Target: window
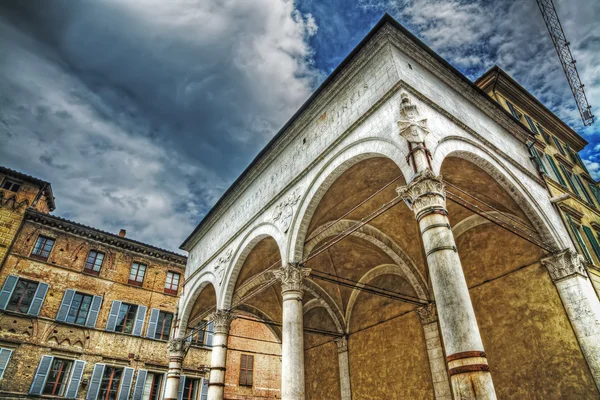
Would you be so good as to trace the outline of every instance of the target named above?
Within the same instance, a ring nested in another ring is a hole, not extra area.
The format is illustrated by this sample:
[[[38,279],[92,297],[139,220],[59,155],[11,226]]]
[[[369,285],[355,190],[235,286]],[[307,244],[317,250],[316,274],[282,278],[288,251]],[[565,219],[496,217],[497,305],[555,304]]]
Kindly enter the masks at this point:
[[[75,293],[69,312],[67,316],[66,322],[82,325],[84,324],[87,318],[93,298],[93,296],[81,293]]]
[[[167,274],[164,291],[166,293],[175,295],[177,294],[178,286],[179,286],[180,274],[175,272],[168,271]]]
[[[559,151],[562,155],[566,155],[566,153],[561,143],[556,137],[552,137],[553,140],[555,144]]]
[[[5,179],[2,185],[2,189],[8,190],[16,193],[17,192],[18,192],[21,186],[21,184],[15,181],[13,181],[9,179]]]
[[[0,380],[2,379],[8,363],[12,354],[13,350],[5,348],[0,348]]]
[[[527,115],[525,115],[525,118],[529,126],[531,131],[535,134],[537,134],[538,133],[535,125],[532,119]]]
[[[115,329],[116,332],[120,332],[129,334],[133,332],[133,328],[135,321],[135,317],[139,306],[123,303],[122,302],[119,312]]]
[[[31,281],[22,279],[14,275],[8,275],[0,293],[0,309],[36,316],[38,316],[49,287],[46,283]]]
[[[140,336],[142,332],[142,328],[145,318],[147,307],[130,304],[115,300],[112,303],[106,327],[106,331],[118,332],[127,334],[131,334],[135,336]]]
[[[47,237],[40,235],[37,239],[36,243],[33,250],[31,254],[32,257],[44,260],[48,260],[47,259],[52,249],[55,242],[55,239]]]
[[[94,296],[78,292],[72,289],[66,289],[62,302],[56,317],[57,321],[87,326],[88,327],[95,327],[98,315],[102,302],[102,296]]]
[[[251,355],[242,354],[241,357],[240,369],[239,386],[252,386],[253,380],[253,356]]]
[[[579,195],[584,199],[590,204],[593,204],[593,201],[590,195],[587,191],[583,183],[578,175],[574,175],[575,182],[576,182]]]
[[[143,395],[141,400],[159,400],[160,396],[163,379],[164,374],[154,373],[148,372],[145,383]]]
[[[117,394],[119,386],[123,372],[123,368],[118,368],[114,367],[106,366],[101,379],[100,386],[98,394],[97,399],[108,400],[117,400]]]
[[[536,123],[537,130],[541,133],[546,143],[550,144],[551,143],[550,138],[550,136],[544,129],[541,125]]]
[[[577,194],[577,190],[573,179],[573,174],[569,171],[561,164],[561,168],[567,180],[572,191]]]
[[[201,346],[212,346],[212,342],[214,334],[214,322],[202,321],[197,328],[197,329],[189,333],[192,335],[188,338],[192,345]]]
[[[193,378],[182,376],[178,396],[178,400],[206,400],[207,396],[208,388],[207,384],[204,383],[207,381],[200,378]]]
[[[597,240],[592,231],[589,227],[585,226],[581,226],[592,248],[597,259],[598,260],[600,261],[600,245]],[[596,265],[600,265],[600,264],[596,264]]]
[[[135,262],[132,265],[129,278],[129,283],[134,285],[141,286],[142,286],[147,266],[143,264]]]
[[[134,368],[124,367],[115,367],[97,363],[94,368],[90,381],[86,398],[88,400],[107,400],[128,399],[130,394],[134,372]]]
[[[573,221],[569,213],[566,213],[567,219],[577,242],[579,245],[587,261],[592,262],[592,259],[590,254],[580,233],[579,228]]]
[[[588,186],[590,190],[595,198],[598,204],[600,205],[600,188],[597,186],[591,183],[588,183]]]
[[[158,318],[156,333],[154,338],[161,340],[168,340],[169,338],[171,327],[172,322],[173,314],[162,311],[160,311]]]
[[[91,250],[88,255],[85,266],[85,272],[97,275],[99,274],[103,261],[104,257],[104,253],[93,250]]]
[[[520,114],[515,108],[513,104],[507,100],[506,103],[510,111],[514,118],[515,118],[518,120],[520,120]]]
[[[562,186],[566,188],[567,188],[567,186],[564,180],[557,167],[555,162],[551,156],[547,154],[546,153],[546,158],[551,167],[552,173],[552,177]]]
[[[68,380],[73,365],[73,361],[54,358],[51,364],[51,366],[46,378],[46,382],[42,394],[64,397]]]

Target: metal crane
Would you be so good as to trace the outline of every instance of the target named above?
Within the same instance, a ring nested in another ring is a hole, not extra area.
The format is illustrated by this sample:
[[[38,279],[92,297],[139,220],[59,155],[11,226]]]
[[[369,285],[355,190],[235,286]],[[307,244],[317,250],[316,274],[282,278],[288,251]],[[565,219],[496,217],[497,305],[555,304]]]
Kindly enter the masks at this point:
[[[567,41],[554,5],[552,0],[536,0],[541,12],[555,47],[575,100],[584,125],[585,126],[591,125],[594,121],[594,117],[584,91],[584,86],[582,83],[576,67],[576,62],[573,57],[569,47],[570,43]]]

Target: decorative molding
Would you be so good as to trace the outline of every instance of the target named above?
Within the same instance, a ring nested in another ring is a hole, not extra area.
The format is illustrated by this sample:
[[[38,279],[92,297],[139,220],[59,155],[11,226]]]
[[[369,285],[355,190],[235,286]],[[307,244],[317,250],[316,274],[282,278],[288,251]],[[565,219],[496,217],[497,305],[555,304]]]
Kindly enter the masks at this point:
[[[424,306],[416,308],[416,312],[422,324],[425,325],[436,322],[438,319],[435,303],[430,303]]]
[[[282,293],[288,292],[292,291],[302,293],[304,288],[303,281],[305,277],[309,276],[311,269],[303,267],[299,264],[289,264],[286,266],[282,267],[278,270],[274,271],[275,277],[281,282],[282,288]]]
[[[557,254],[541,259],[541,263],[547,268],[553,281],[555,282],[562,279],[578,275],[587,278],[585,263],[584,257],[571,249],[567,249]]]
[[[18,211],[22,208],[24,210],[28,208],[29,204],[27,198],[19,202],[17,200],[16,195],[14,195],[4,198],[5,192],[0,190],[0,208],[7,208],[13,211]]]
[[[228,334],[230,325],[232,321],[237,317],[233,312],[224,310],[217,310],[208,318],[214,322],[214,333]]]
[[[301,194],[302,192],[300,188],[296,188],[280,203],[276,206],[275,211],[273,217],[273,222],[277,224],[281,229],[283,233],[287,233],[291,224],[292,218],[294,214],[294,206],[296,206],[301,198]]]
[[[348,346],[347,337],[345,336],[341,336],[334,339],[335,344],[336,343],[338,354],[343,353],[348,351]]]
[[[401,93],[400,118],[397,122],[398,127],[400,131],[399,134],[409,142],[415,144],[423,143],[426,137],[430,132],[427,126],[427,119],[421,117],[417,105],[413,104],[406,92]]]
[[[413,179],[410,184],[397,188],[396,190],[399,196],[403,198],[408,207],[415,213],[417,220],[420,220],[422,216],[426,213],[437,210],[446,212],[445,206],[446,202],[445,186],[441,176],[435,176],[430,170],[426,169]]]
[[[215,275],[218,279],[218,285],[221,286],[224,278],[225,271],[230,260],[233,254],[233,249],[230,248],[223,253],[223,255],[219,256],[213,270]]]
[[[168,342],[168,349],[171,357],[179,357],[184,358],[187,353],[190,347],[191,343],[187,341],[183,338],[176,338],[178,339],[173,339]]]
[[[562,203],[559,203],[559,208],[563,211],[569,214],[573,221],[581,225],[581,221],[584,216],[584,214],[580,211],[572,207],[564,202],[560,202]]]

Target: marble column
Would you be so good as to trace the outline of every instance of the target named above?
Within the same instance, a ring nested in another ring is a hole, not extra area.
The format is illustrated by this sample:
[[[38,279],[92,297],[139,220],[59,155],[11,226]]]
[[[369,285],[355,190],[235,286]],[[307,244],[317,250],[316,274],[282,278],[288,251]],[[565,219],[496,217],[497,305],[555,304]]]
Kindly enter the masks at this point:
[[[298,264],[289,264],[273,273],[281,281],[283,302],[282,323],[282,360],[281,391],[282,400],[305,400],[304,360],[303,323],[303,279],[310,273],[310,269],[304,268]]]
[[[422,118],[416,105],[413,104],[407,94],[403,93],[400,107],[399,134],[408,141],[408,154],[407,159],[415,172],[409,184],[397,189],[398,194],[415,214],[420,230],[433,289],[446,356],[446,360],[453,394],[455,400],[470,399],[497,399],[465,278],[446,210],[445,186],[441,178],[432,173],[430,154],[426,146],[426,137],[430,134],[426,118]]]
[[[443,349],[437,322],[438,320],[435,305],[431,303],[427,305],[416,309],[417,314],[422,324],[425,338],[433,384],[435,400],[452,400],[452,396],[449,381]]]
[[[233,313],[225,310],[218,310],[208,318],[214,322],[214,331],[209,380],[208,400],[223,400],[224,394],[226,366],[227,351],[228,335],[231,322],[235,317]]]
[[[546,267],[556,287],[577,338],[583,354],[588,364],[597,387],[600,391],[600,302],[587,273],[583,256],[572,250],[568,249],[541,260],[542,265]]]
[[[165,400],[177,400],[178,392],[183,364],[183,361],[188,350],[190,344],[182,338],[172,339],[168,344],[169,356],[169,366],[165,390]]]
[[[349,361],[348,346],[347,338],[344,336],[337,338],[334,340],[337,346],[339,369],[340,378],[340,382],[341,400],[352,400],[350,377]]]

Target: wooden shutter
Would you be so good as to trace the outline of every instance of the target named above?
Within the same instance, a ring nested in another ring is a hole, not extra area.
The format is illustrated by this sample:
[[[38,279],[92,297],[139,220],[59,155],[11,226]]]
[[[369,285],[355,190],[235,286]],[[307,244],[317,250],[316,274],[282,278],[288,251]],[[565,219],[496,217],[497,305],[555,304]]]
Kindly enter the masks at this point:
[[[82,376],[86,363],[85,361],[80,360],[76,360],[74,363],[73,370],[65,393],[65,397],[71,399],[77,398],[77,396]]]
[[[8,303],[16,285],[19,279],[16,275],[8,275],[6,279],[0,292],[0,309],[5,310]]]
[[[140,369],[138,371],[135,386],[133,395],[132,400],[142,400],[145,384],[148,371],[146,370]]]
[[[12,354],[13,350],[8,349],[4,348],[0,348],[0,380],[1,380],[6,369],[8,363]]]
[[[104,299],[100,296],[93,296],[93,298],[88,315],[86,321],[85,326],[93,328],[97,325],[96,324],[99,312],[102,304],[102,299]]]
[[[47,375],[50,369],[54,356],[43,355],[41,359],[37,369],[30,389],[29,394],[36,395],[41,395],[46,381]]]
[[[532,120],[528,115],[525,115],[525,118],[529,126],[531,131],[535,134],[536,134],[537,136],[538,132],[533,121]]]
[[[140,305],[137,310],[135,320],[134,326],[132,332],[133,336],[141,336],[144,322],[146,314],[147,308],[146,306],[142,306]]]
[[[546,154],[546,157],[550,164],[553,170],[558,181],[563,187],[567,188],[567,186],[553,159],[550,155]]]
[[[208,380],[203,378],[201,384],[201,393],[200,400],[207,400],[208,398],[208,394],[209,382]]]
[[[247,357],[244,353],[243,355],[242,353],[240,363],[239,386],[245,386],[246,384],[246,373]]]
[[[571,173],[561,164],[561,168],[567,180],[572,191],[576,194],[578,194],[574,183],[571,177]]]
[[[565,213],[574,235],[586,259],[590,262],[592,261],[589,253],[581,236],[577,227],[573,222],[571,218],[569,213]]]
[[[107,322],[106,329],[108,331],[115,331],[116,326],[122,302],[115,299],[112,303]]]
[[[42,306],[49,287],[47,283],[39,282],[37,288],[33,298],[32,302],[28,311],[28,315],[37,316],[39,315]]]
[[[159,309],[153,308],[152,307],[151,311],[149,323],[147,328],[147,332],[146,336],[149,338],[154,338],[156,333],[157,324],[160,311]]]
[[[213,343],[214,331],[214,322],[212,321],[208,323],[206,327],[206,344],[208,347],[212,347]]]
[[[56,317],[56,321],[65,322],[74,296],[76,291],[72,289],[67,289],[64,295],[59,309]]]
[[[167,373],[164,373],[163,376],[161,384],[161,393],[159,399],[164,399],[164,393],[165,395],[167,377]]]
[[[119,393],[117,399],[120,400],[128,400],[131,389],[134,372],[134,368],[125,367],[124,370],[121,381]]]
[[[103,374],[104,374],[105,364],[97,363],[94,368],[88,389],[87,395],[86,396],[86,400],[96,400],[97,398]]]
[[[180,375],[180,379],[179,383],[177,396],[177,400],[183,400],[183,396],[185,385],[185,381],[186,379],[184,375]]]
[[[588,186],[590,189],[598,204],[599,206],[600,204],[600,190],[596,185],[589,183]]]
[[[583,184],[583,183],[578,175],[574,175],[575,180],[576,180],[580,187],[585,197],[589,204],[593,205],[594,204],[592,199],[588,192]]]
[[[598,260],[600,261],[600,246],[597,240],[592,231],[589,227],[585,226],[582,226],[584,232],[589,241]]]

